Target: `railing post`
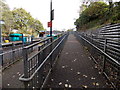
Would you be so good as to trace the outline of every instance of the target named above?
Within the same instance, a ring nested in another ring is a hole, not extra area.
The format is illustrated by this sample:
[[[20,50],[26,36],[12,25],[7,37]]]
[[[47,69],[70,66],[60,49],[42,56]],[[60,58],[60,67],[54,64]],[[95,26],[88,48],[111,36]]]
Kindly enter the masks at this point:
[[[13,58],[12,63],[14,63],[15,57],[14,53],[15,55],[15,53],[14,49],[15,45],[16,44],[12,43],[12,60]]]
[[[51,37],[51,43],[50,48],[50,52],[52,52],[53,46],[53,42],[52,44],[53,40],[53,37]],[[52,58],[52,54],[50,57],[50,64],[51,66],[50,67],[52,68],[52,61],[53,63]]]
[[[94,54],[94,50],[92,46],[90,44],[91,52],[92,57]],[[95,44],[94,43],[93,36],[91,32],[91,43]]]
[[[53,63],[52,57],[52,53],[50,57],[51,69],[52,67],[52,61]],[[50,52],[52,52],[52,45],[53,45],[51,41]]]
[[[41,51],[41,46],[38,46],[38,53],[39,51],[38,56],[38,65],[37,63],[38,66],[36,67],[39,67],[42,61],[41,58],[41,54],[40,49]],[[37,85],[41,85],[40,84],[41,79],[40,76],[41,74],[39,69],[37,76],[38,75],[37,77],[38,83]]]
[[[24,78],[28,78],[28,57],[27,48],[23,48],[23,54],[24,66]],[[29,87],[28,86],[28,82],[24,82],[25,88]]]
[[[120,78],[120,68],[118,68],[117,79],[116,89],[117,88],[119,88],[120,80],[119,82]]]
[[[3,51],[2,46],[1,44],[0,51],[0,55],[1,53],[0,58],[0,66],[3,66]]]
[[[38,46],[38,53],[39,51],[38,56],[38,67],[40,65],[42,61],[39,59],[41,58],[40,55],[40,51],[42,47],[43,46]]]
[[[106,60],[106,56],[104,54],[103,61],[103,73],[105,70],[105,66]],[[107,43],[107,39],[105,39],[104,46],[104,51],[106,54]]]

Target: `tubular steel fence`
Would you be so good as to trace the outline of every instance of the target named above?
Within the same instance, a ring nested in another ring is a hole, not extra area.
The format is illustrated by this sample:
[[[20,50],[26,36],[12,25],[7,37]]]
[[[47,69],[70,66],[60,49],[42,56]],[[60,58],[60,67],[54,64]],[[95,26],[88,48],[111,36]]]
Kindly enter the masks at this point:
[[[24,47],[24,73],[19,79],[19,80],[23,82],[25,86],[25,89],[41,89],[44,85],[52,69],[53,65],[54,65],[56,60],[60,53],[67,38],[68,34],[65,34],[61,36],[57,39],[56,39],[50,43],[45,46],[46,47],[41,48],[41,46],[39,46],[39,52],[38,52],[34,55],[33,55],[30,57],[28,57],[28,49],[31,47]]]
[[[103,34],[101,33],[98,35],[94,37],[92,36],[87,36],[86,34],[82,34],[78,32],[75,32],[75,35],[80,42],[85,46],[86,46],[87,49],[90,53],[92,58],[98,66],[98,68],[106,77],[110,82],[114,88],[120,88],[120,43],[118,38],[114,39],[108,38],[106,36],[106,39],[104,35],[104,37],[99,35]],[[119,35],[120,35],[118,32],[116,36]],[[102,30],[101,32],[103,32]],[[109,35],[108,37],[110,37]]]
[[[23,60],[24,51],[23,48],[29,46],[30,48],[28,50],[28,57],[30,57],[34,53],[40,50],[39,49],[38,47],[42,46],[43,47],[50,43],[51,42],[51,38],[47,38],[43,40],[38,40],[36,41],[35,39],[35,41],[31,43],[27,43],[23,45],[20,43],[16,43],[4,44],[3,47],[3,52],[4,53],[0,54],[0,57],[2,57],[1,66],[2,64],[2,70],[3,70],[16,62],[20,60]]]

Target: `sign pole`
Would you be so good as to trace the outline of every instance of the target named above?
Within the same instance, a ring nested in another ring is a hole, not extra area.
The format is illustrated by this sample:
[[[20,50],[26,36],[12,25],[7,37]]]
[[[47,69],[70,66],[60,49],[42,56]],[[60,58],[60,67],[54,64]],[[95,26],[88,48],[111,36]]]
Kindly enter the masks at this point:
[[[52,0],[51,0],[50,7],[50,21],[52,24]],[[51,24],[50,31],[50,37],[52,38],[52,26]],[[52,39],[50,40],[52,41]]]

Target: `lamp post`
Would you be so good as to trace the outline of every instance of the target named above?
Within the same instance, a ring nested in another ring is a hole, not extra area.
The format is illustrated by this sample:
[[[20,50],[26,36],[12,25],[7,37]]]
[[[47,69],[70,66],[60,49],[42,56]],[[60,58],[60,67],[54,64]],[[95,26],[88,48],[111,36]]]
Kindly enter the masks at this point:
[[[2,25],[4,25],[6,23],[2,20],[0,20],[0,54],[4,53],[3,52],[2,47]],[[3,55],[0,55],[0,66],[2,66],[3,62],[2,64],[3,60]]]
[[[50,7],[50,21],[51,25],[50,28],[50,37],[52,38],[52,20],[54,20],[54,9],[52,9],[52,0],[51,0]],[[52,41],[52,39],[50,40]]]

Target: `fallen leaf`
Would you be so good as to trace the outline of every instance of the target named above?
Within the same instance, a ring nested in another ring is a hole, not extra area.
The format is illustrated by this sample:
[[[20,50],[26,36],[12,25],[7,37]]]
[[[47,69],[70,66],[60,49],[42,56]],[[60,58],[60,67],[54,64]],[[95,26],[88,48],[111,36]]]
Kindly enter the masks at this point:
[[[89,76],[86,75],[84,75],[82,76],[87,78]]]
[[[83,86],[82,87],[87,88],[89,87],[85,85],[81,85]]]
[[[67,83],[69,80],[66,80]]]
[[[94,82],[93,85],[96,85]]]
[[[54,79],[51,79],[51,81],[54,81]]]
[[[20,74],[18,71],[17,74]]]
[[[68,87],[68,84],[65,84],[65,87]]]
[[[62,82],[60,82],[59,85],[62,85]]]
[[[62,68],[65,68],[65,66],[62,66]]]
[[[106,85],[110,85],[107,83],[106,81]]]
[[[71,88],[73,86],[69,85],[68,87]]]
[[[99,83],[96,83],[96,86],[99,86]]]
[[[13,75],[13,78],[15,78],[15,75]]]
[[[95,67],[96,68],[98,68],[96,64]]]
[[[95,80],[95,78],[93,77],[90,78],[93,80]]]
[[[74,63],[76,60],[78,59],[74,59]]]
[[[94,82],[93,85],[98,86],[99,86],[99,83],[98,82]]]
[[[10,84],[7,84],[7,86],[10,86]]]
[[[68,54],[67,52],[66,54]]]
[[[91,57],[88,58],[91,60]]]
[[[77,72],[78,76],[80,73],[81,72]]]
[[[101,74],[101,72],[98,73]]]
[[[30,85],[31,84],[28,84],[28,88]]]

